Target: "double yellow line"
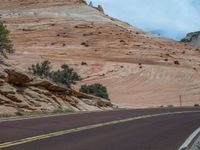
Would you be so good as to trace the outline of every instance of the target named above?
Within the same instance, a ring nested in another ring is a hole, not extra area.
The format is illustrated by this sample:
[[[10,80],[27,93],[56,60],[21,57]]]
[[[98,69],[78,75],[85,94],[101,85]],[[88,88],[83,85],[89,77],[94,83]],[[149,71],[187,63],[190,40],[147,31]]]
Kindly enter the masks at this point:
[[[78,132],[86,130],[92,129],[109,125],[114,125],[116,124],[128,122],[137,120],[142,119],[154,117],[170,115],[180,114],[189,113],[200,113],[200,111],[184,111],[180,112],[164,113],[159,114],[147,115],[135,117],[130,118],[126,119],[119,120],[113,121],[102,123],[100,123],[92,125],[85,126],[77,128],[71,129],[55,132],[50,133],[36,136],[26,138],[9,142],[1,143],[0,145],[0,149],[5,148],[6,148],[23,144],[29,143],[34,141],[46,139],[54,137],[56,137],[69,134],[72,133]]]

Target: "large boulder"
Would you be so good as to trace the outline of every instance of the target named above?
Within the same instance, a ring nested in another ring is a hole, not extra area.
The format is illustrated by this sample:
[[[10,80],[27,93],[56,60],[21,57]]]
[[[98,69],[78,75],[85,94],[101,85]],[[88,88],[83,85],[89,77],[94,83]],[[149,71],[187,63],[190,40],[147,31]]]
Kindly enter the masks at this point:
[[[28,83],[32,81],[32,78],[26,74],[19,71],[17,71],[13,69],[5,69],[5,71],[8,75],[7,79],[9,83],[17,85],[26,85],[24,84]]]

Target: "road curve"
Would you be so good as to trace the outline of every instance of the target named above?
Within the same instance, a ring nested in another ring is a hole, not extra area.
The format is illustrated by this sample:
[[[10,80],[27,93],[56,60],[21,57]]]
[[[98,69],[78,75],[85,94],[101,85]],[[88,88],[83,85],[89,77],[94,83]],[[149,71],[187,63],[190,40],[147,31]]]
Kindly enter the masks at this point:
[[[163,150],[177,150],[184,142],[191,133],[200,126],[200,108],[160,108],[158,109],[146,109],[124,110],[76,114],[63,115],[29,119],[8,121],[0,122],[0,149],[13,150],[87,150]]]

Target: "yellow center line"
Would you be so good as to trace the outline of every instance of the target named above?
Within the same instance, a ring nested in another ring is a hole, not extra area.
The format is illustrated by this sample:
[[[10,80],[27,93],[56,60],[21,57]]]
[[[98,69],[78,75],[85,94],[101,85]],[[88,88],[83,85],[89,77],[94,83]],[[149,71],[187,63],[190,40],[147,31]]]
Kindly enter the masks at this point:
[[[59,136],[66,135],[68,134],[82,131],[92,129],[109,125],[114,125],[116,124],[128,122],[137,120],[142,119],[154,117],[160,116],[173,115],[177,114],[192,113],[200,113],[200,111],[184,111],[180,112],[164,113],[159,114],[147,115],[139,116],[125,119],[113,121],[102,123],[95,124],[93,125],[89,125],[77,128],[70,129],[56,132],[54,132],[46,134],[35,136],[22,139],[8,142],[2,143],[0,145],[0,149],[5,148],[6,148],[23,144],[28,143],[39,140],[46,139]]]

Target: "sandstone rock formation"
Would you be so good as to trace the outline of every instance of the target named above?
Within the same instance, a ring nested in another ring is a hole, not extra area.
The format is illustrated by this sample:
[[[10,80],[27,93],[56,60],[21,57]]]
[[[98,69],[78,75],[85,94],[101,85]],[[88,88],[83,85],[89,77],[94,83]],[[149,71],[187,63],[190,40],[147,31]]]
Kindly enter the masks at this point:
[[[74,88],[78,89],[81,84],[100,83],[106,86],[108,89],[110,97],[113,102],[125,105],[131,105],[135,107],[148,107],[164,105],[179,105],[179,96],[182,96],[183,105],[193,105],[200,102],[200,77],[199,73],[200,69],[200,49],[195,48],[187,44],[178,42],[146,33],[125,23],[106,15],[78,0],[4,0],[0,8],[1,20],[6,23],[11,32],[11,37],[13,41],[16,52],[9,57],[8,63],[14,65],[18,68],[26,70],[34,63],[45,60],[49,60],[55,64],[54,69],[62,64],[67,63],[77,71],[85,79]],[[86,62],[88,65],[81,65],[81,62]]]
[[[112,109],[112,104],[108,101],[81,93],[74,91],[76,90],[66,88],[46,80],[36,78],[17,70],[0,65],[0,114],[11,114],[16,113],[19,108],[24,111],[49,112],[59,109],[62,110],[76,111],[97,110]]]
[[[188,33],[185,38],[180,41],[183,42],[184,42],[195,46],[200,48],[200,31],[196,32]]]

